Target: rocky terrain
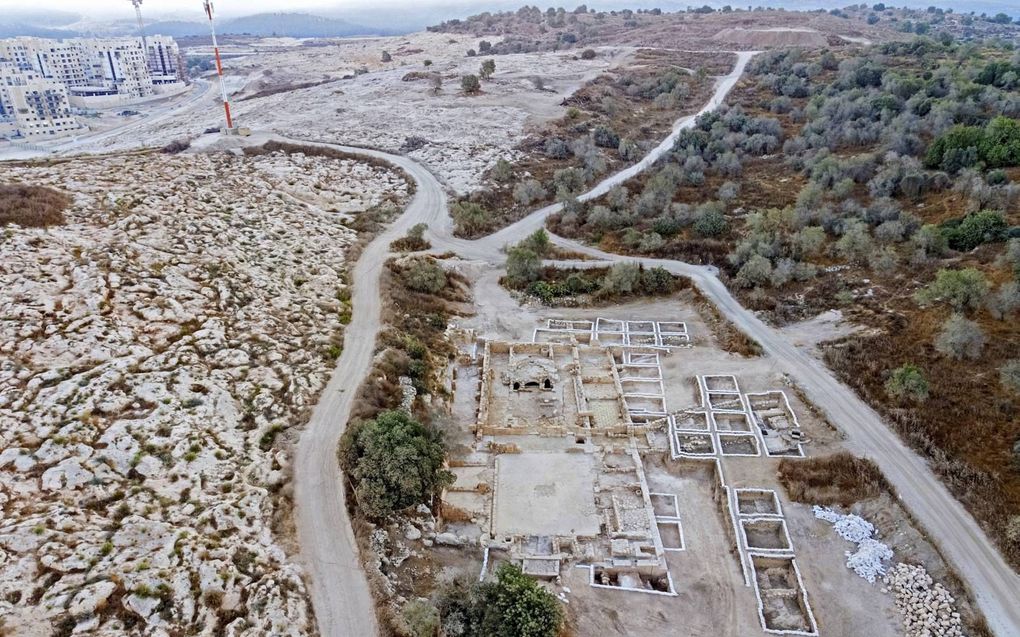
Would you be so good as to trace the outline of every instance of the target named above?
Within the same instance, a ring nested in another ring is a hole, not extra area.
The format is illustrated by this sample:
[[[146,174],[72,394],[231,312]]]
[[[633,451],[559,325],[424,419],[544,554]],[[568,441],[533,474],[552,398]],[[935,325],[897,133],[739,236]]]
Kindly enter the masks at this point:
[[[529,124],[563,116],[567,109],[560,102],[632,50],[615,48],[602,49],[595,60],[580,60],[577,51],[498,56],[495,75],[482,83],[482,93],[470,97],[461,90],[461,76],[478,73],[483,55],[468,57],[467,52],[480,46],[478,39],[446,34],[419,33],[401,37],[345,41],[338,45],[285,47],[226,60],[227,85],[234,94],[232,108],[239,125],[292,138],[370,147],[405,153],[426,165],[457,193],[467,193],[481,185],[483,174],[501,158],[513,159],[516,146],[525,138]],[[102,150],[134,148],[144,144],[163,145],[174,139],[193,138],[222,123],[222,109],[212,103],[214,89],[199,105],[166,120],[142,125],[130,136],[111,137],[93,145]],[[436,93],[431,77],[440,76],[442,87]],[[382,62],[384,52],[390,56],[390,62]]]
[[[139,154],[5,167],[5,180],[53,187],[74,195],[65,225],[46,229],[0,228],[0,627],[15,635],[88,634],[117,635],[295,635],[315,632],[300,570],[287,554],[289,441],[330,374],[349,309],[343,300],[345,250],[356,238],[343,222],[364,209],[407,197],[407,184],[395,172],[355,162],[276,154],[245,158],[224,153],[168,156]]]

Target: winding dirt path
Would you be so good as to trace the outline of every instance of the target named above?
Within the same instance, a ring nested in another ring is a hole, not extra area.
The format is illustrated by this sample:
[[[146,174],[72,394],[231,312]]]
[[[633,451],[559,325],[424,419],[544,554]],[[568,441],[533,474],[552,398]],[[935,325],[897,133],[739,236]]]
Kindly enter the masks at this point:
[[[345,349],[298,445],[295,473],[296,516],[302,561],[309,573],[311,593],[321,633],[329,637],[365,636],[378,633],[373,605],[347,514],[341,473],[337,465],[336,447],[350,414],[354,394],[369,371],[381,319],[381,301],[378,294],[380,276],[390,242],[416,223],[426,223],[435,250],[456,252],[461,257],[500,265],[504,259],[500,249],[543,227],[548,216],[561,208],[557,205],[547,206],[497,233],[475,241],[455,238],[443,187],[424,167],[405,157],[365,149],[322,144],[349,152],[383,159],[405,170],[417,183],[416,195],[401,217],[364,250],[354,269],[353,319],[345,334]],[[689,277],[729,320],[754,339],[848,437],[850,449],[877,462],[901,496],[902,501],[937,544],[973,592],[993,631],[1001,637],[1020,635],[1020,580],[967,512],[934,475],[923,459],[905,446],[875,411],[835,378],[822,363],[799,350],[782,335],[740,305],[716,276],[716,269],[669,260],[637,259],[610,254],[560,237],[552,237],[557,244],[595,257],[601,261],[567,262],[563,265],[587,267],[622,261],[638,261]],[[697,114],[677,121],[672,134],[639,163],[606,179],[578,199],[585,201],[598,197],[650,167],[671,148],[677,133],[692,126]],[[739,79],[752,53],[740,53],[734,70],[718,82],[714,96],[698,114],[718,107]]]

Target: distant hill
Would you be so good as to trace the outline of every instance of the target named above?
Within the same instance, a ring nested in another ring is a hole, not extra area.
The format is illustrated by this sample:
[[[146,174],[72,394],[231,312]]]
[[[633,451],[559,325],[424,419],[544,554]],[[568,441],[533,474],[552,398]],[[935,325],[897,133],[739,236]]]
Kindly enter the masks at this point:
[[[218,21],[217,30],[221,34],[293,37],[339,37],[361,35],[380,34],[380,29],[355,24],[339,19],[299,13],[265,13]],[[203,22],[175,21],[163,21],[149,24],[146,28],[148,32],[178,37],[207,35],[209,26]]]

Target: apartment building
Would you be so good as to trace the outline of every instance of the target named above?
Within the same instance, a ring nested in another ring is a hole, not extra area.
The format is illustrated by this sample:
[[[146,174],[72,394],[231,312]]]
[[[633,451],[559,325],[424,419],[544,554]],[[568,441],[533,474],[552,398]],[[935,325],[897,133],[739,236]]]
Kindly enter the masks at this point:
[[[25,70],[10,62],[0,62],[0,136],[33,140],[62,137],[73,133],[82,127],[72,113],[67,90],[63,84],[44,77],[32,70]]]
[[[71,106],[81,108],[108,108],[140,102],[158,96],[178,93],[185,89],[183,66],[180,62],[180,51],[175,41],[170,37],[155,35],[143,40],[139,38],[115,38],[54,40],[24,37],[0,40],[0,62],[7,62],[24,71],[31,71],[43,77],[60,83],[66,88]]]

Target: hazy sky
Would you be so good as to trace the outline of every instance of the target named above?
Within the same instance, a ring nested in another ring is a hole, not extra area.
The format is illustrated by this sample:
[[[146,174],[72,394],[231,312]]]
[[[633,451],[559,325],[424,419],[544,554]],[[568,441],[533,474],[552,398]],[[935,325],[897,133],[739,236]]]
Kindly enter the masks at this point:
[[[217,15],[250,14],[265,11],[288,11],[326,9],[342,10],[346,6],[386,5],[407,4],[407,0],[213,0]],[[73,11],[89,17],[108,17],[122,15],[129,18],[134,15],[130,0],[46,0],[27,6],[24,0],[0,0],[0,12],[6,8],[21,10],[60,10]],[[176,14],[202,14],[202,0],[143,0],[143,13],[155,15]],[[449,4],[460,4],[458,1]]]

